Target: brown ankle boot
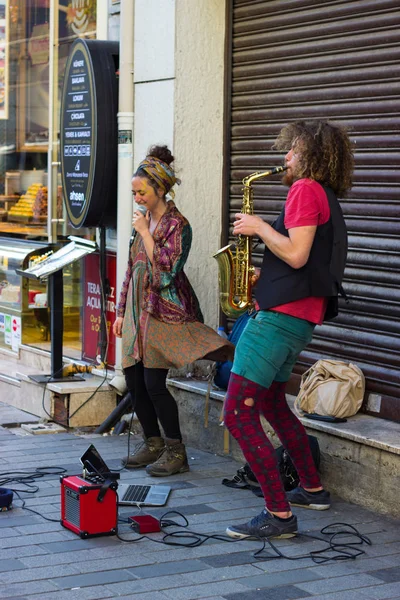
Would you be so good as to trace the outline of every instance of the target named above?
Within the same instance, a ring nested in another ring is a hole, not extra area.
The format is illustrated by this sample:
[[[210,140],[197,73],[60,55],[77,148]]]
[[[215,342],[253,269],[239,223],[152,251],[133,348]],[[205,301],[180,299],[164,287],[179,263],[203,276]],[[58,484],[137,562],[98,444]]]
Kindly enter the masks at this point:
[[[149,465],[157,460],[165,449],[165,444],[163,438],[159,437],[152,437],[148,438],[144,438],[144,442],[138,446],[133,454],[125,457],[122,460],[122,464],[127,468],[140,468]]]
[[[146,471],[149,475],[159,477],[169,476],[178,473],[189,471],[189,467],[184,444],[177,440],[167,439],[165,447],[163,452],[157,460],[147,466]]]

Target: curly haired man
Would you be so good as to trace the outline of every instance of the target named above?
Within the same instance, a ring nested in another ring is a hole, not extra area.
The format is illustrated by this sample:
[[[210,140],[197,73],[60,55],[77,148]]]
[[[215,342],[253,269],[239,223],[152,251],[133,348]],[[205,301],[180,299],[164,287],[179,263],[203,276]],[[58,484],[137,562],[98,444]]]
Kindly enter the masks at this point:
[[[318,510],[330,508],[330,494],[323,488],[311,454],[305,429],[286,402],[285,387],[300,353],[311,340],[315,326],[336,316],[347,252],[347,230],[338,200],[351,188],[354,163],[352,145],[345,129],[327,121],[298,121],[283,127],[273,147],[287,151],[285,159],[286,170],[282,182],[290,188],[283,210],[272,226],[256,215],[236,214],[233,234],[259,237],[266,246],[255,294],[259,310],[248,323],[237,346],[225,403],[225,424],[238,442],[263,491],[266,506],[261,513],[246,523],[229,526],[226,534],[235,538],[291,537],[297,533],[297,517],[290,512],[293,505]],[[261,415],[270,423],[294,463],[300,478],[300,486],[286,494],[281,480],[274,450],[261,425]]]

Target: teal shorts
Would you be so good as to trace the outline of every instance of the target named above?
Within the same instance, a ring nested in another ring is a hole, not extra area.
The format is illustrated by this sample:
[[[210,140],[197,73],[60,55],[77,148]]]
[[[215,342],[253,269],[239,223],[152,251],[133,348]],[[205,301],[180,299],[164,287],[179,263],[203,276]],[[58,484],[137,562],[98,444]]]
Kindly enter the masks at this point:
[[[241,336],[235,351],[234,363],[232,368],[232,372],[258,384],[268,389],[273,381],[284,382],[288,380],[300,353],[311,340],[315,324],[308,321],[277,312],[264,310],[258,312],[254,318],[249,319],[248,323]]]

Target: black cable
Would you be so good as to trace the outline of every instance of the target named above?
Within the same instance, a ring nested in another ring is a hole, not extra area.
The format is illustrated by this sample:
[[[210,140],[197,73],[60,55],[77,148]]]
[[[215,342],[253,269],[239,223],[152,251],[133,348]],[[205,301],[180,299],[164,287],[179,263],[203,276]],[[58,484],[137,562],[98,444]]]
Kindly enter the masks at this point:
[[[59,522],[59,519],[51,519],[32,509],[25,506],[26,502],[21,496],[20,493],[35,494],[39,489],[39,485],[32,485],[36,480],[48,476],[61,475],[67,472],[63,467],[46,466],[48,467],[39,467],[32,471],[13,471],[0,473],[0,487],[5,486],[14,492],[22,503],[22,505],[18,507],[38,515],[48,521]],[[18,489],[12,486],[13,483],[25,485],[25,489]]]
[[[293,561],[310,558],[315,564],[322,564],[331,561],[354,560],[367,552],[356,546],[372,545],[371,541],[367,536],[363,535],[352,525],[340,522],[330,524],[320,530],[320,534],[331,536],[327,539],[304,533],[297,533],[295,536],[320,541],[325,547],[319,550],[314,550],[306,554],[295,556],[287,556],[277,548],[270,538],[254,538],[235,539],[223,534],[214,534],[210,535],[188,530],[189,520],[179,511],[172,510],[165,513],[158,520],[160,531],[163,535],[162,539],[155,539],[145,535],[128,539],[121,537],[117,530],[116,535],[121,542],[132,543],[145,539],[164,545],[190,548],[199,547],[210,539],[232,543],[254,540],[262,542],[262,548],[253,553],[254,558],[262,560],[270,560],[274,558],[282,558]],[[40,488],[33,484],[36,480],[48,476],[61,475],[67,472],[65,468],[50,466],[48,467],[40,467],[30,472],[22,471],[0,472],[0,487],[6,486],[14,492],[22,503],[22,508],[40,516],[48,521],[59,522],[59,519],[51,519],[32,509],[25,506],[25,500],[21,498],[20,493],[36,493]],[[276,556],[263,555],[267,544]],[[22,484],[27,488],[22,490],[11,487],[12,483]],[[172,519],[170,515],[178,515],[182,520],[182,524]],[[165,531],[169,527],[178,527],[181,529],[171,532]],[[118,516],[117,520],[120,524],[129,522]],[[351,539],[345,543],[341,538]],[[118,493],[116,498],[118,507]],[[140,512],[142,508],[138,505]]]
[[[354,559],[361,555],[365,554],[364,550],[356,549],[355,546],[364,544],[371,545],[372,543],[368,537],[360,534],[356,528],[349,524],[339,522],[328,525],[321,529],[320,533],[324,535],[331,535],[328,540],[309,534],[301,533],[296,536],[309,539],[318,540],[327,546],[320,550],[310,551],[310,553],[293,557],[284,555],[273,543],[270,538],[259,538],[263,543],[263,548],[254,553],[254,557],[261,560],[267,560],[275,557],[267,556],[263,556],[262,553],[265,549],[267,543],[272,550],[273,550],[278,558],[284,558],[288,560],[298,560],[307,558],[311,558],[315,564],[322,564],[329,561],[336,561]],[[333,542],[337,536],[354,537],[354,541],[339,544]],[[340,530],[334,531],[333,528],[340,526],[347,528],[352,531]],[[337,552],[332,556],[328,555],[331,552]]]
[[[45,516],[37,511],[34,510],[25,506],[25,500],[20,496],[19,491],[15,490],[13,490],[15,494],[19,497],[18,498],[22,503],[23,504],[17,508],[20,508],[26,510],[35,514],[39,516],[48,521],[60,523],[60,519],[53,519]]]
[[[146,539],[166,545],[192,548],[200,546],[206,541],[211,539],[228,542],[260,541],[264,546],[252,555],[256,558],[262,560],[269,560],[279,558],[291,560],[311,559],[315,564],[322,564],[329,561],[353,560],[366,552],[355,547],[365,544],[372,545],[370,540],[367,536],[361,535],[354,526],[344,523],[334,523],[321,529],[319,533],[330,536],[329,540],[304,533],[298,533],[296,536],[321,541],[326,547],[319,550],[311,551],[307,554],[296,556],[288,556],[279,550],[269,538],[253,538],[235,539],[223,534],[217,534],[209,535],[184,529],[190,524],[185,516],[177,511],[169,511],[159,518],[160,530],[164,534],[162,539],[158,540],[143,534],[136,538],[124,539],[117,533],[117,538],[124,542],[131,543]],[[179,515],[184,521],[183,525],[165,517],[172,514]],[[353,541],[337,543],[335,538],[353,536]],[[183,527],[183,531],[166,532],[165,529],[171,526]],[[276,556],[262,555],[267,544]],[[343,527],[348,529],[334,531],[335,527]],[[185,538],[189,542],[182,542]],[[327,553],[335,553],[330,555]]]
[[[107,378],[107,365],[105,362],[105,373],[103,378],[100,383],[97,387],[87,399],[71,414],[69,416],[69,420],[90,401],[102,386],[106,380]]]
[[[185,528],[188,527],[189,523],[185,516],[177,511],[168,511],[160,517],[159,522],[160,530],[164,537],[160,540],[152,538],[147,535],[140,535],[139,537],[132,539],[126,539],[121,537],[118,533],[116,534],[119,539],[124,542],[131,543],[139,541],[143,539],[147,539],[156,543],[168,545],[170,546],[197,547],[201,545],[206,541],[210,539],[214,539],[222,541],[233,542],[241,541],[219,534],[208,535],[187,530],[168,533],[164,529],[171,526],[176,526]],[[183,525],[171,520],[164,520],[166,515],[176,514],[184,521]],[[183,543],[171,541],[165,541],[171,538],[185,538],[191,541],[188,543]]]
[[[62,427],[65,427],[65,422],[64,424],[57,421],[53,416],[49,414],[45,407],[45,394],[47,387],[48,383],[51,383],[52,378],[53,379],[64,370],[64,366],[54,373],[47,382],[45,382],[43,386],[42,403],[42,408],[46,415],[49,417],[51,421]],[[107,378],[107,365],[105,362],[105,373],[103,378],[97,387],[89,396],[73,413],[69,415],[69,419],[70,419],[89,402],[103,385]],[[89,366],[99,366],[95,363]]]
[[[101,318],[104,322],[107,340],[106,341],[105,358],[107,357],[109,345],[109,333],[107,325],[106,304],[106,299],[105,292],[101,275],[100,266],[99,267],[99,271],[100,287],[103,310],[101,313]],[[62,427],[65,427],[65,424],[58,422],[48,412],[45,407],[45,392],[49,383],[60,374],[64,371],[64,364],[61,368],[50,376],[48,381],[45,382],[43,387],[42,404],[42,408],[44,412],[53,422]],[[107,379],[108,369],[106,360],[104,361],[105,371],[104,377],[96,389],[90,395],[73,413],[69,415],[69,419],[76,415],[78,411],[82,409],[95,395]],[[98,350],[100,342],[98,337],[96,350]],[[96,362],[91,365],[92,367],[98,366]]]
[[[133,422],[134,413],[133,400],[132,403],[132,410],[131,417],[128,430],[128,434],[127,453],[127,457],[126,461],[121,461],[123,466],[119,469],[116,470],[121,471],[126,467],[126,466],[129,460],[130,450],[130,444],[131,434],[132,436],[131,430]],[[131,397],[132,399],[132,395],[131,393]]]

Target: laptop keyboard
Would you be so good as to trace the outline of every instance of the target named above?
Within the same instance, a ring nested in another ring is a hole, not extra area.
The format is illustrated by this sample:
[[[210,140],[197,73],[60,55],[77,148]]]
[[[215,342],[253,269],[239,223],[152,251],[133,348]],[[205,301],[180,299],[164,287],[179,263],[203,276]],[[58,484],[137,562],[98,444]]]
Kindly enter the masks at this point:
[[[143,502],[146,498],[150,489],[150,485],[130,485],[126,491],[122,499],[123,501],[138,502]]]

